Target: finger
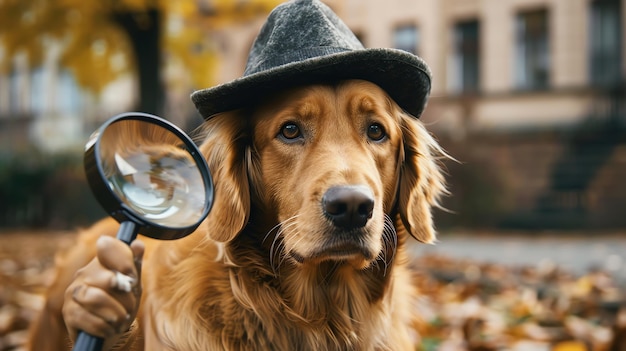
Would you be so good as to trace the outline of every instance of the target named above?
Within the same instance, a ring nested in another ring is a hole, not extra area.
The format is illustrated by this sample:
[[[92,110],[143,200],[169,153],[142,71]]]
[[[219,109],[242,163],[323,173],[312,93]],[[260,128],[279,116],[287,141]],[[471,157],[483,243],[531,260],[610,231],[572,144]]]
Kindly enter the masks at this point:
[[[135,267],[137,274],[138,279],[140,280],[141,278],[141,273],[144,251],[145,253],[145,244],[140,240],[136,240],[131,243],[130,247],[133,254]]]
[[[101,236],[98,240],[96,245],[97,249],[97,258],[104,267],[110,270],[120,272],[135,279],[138,279],[138,274],[134,262],[133,252],[128,245],[121,241],[107,236]]]
[[[131,315],[121,303],[106,292],[98,288],[87,286],[79,286],[74,287],[72,294],[72,300],[86,312],[103,320],[108,324],[113,327],[115,331],[120,332],[130,319]]]
[[[136,311],[142,291],[140,282],[119,272],[115,272],[109,271],[111,274],[110,290],[108,290],[112,296],[118,300],[126,309],[130,315],[134,315]]]
[[[105,292],[120,303],[129,314],[134,315],[141,293],[141,289],[140,282],[135,278],[124,275],[123,273],[112,271],[101,266],[97,268],[88,269],[80,272],[81,279],[76,279],[76,284],[97,288]]]
[[[66,290],[66,298],[62,310],[63,318],[68,329],[69,335],[72,340],[76,340],[77,331],[82,330],[95,336],[104,337],[108,337],[116,334],[119,326],[109,322],[119,318],[119,316],[116,317],[116,312],[106,311],[99,311],[100,315],[93,314],[86,308],[89,304],[83,300],[82,292],[80,290],[85,286],[73,285]]]
[[[107,338],[116,334],[116,328],[107,323],[106,321],[97,316],[92,315],[76,309],[72,309],[70,313],[64,313],[64,319],[68,328],[70,338],[74,341],[76,340],[78,331],[82,331],[94,336],[102,338]]]
[[[130,284],[131,286],[135,284],[137,279],[116,271],[111,270],[101,265],[97,262],[79,270],[76,282],[80,281],[85,285],[97,287],[112,292],[118,291],[127,292],[131,289],[126,289],[125,285]],[[118,279],[118,275],[123,278]]]

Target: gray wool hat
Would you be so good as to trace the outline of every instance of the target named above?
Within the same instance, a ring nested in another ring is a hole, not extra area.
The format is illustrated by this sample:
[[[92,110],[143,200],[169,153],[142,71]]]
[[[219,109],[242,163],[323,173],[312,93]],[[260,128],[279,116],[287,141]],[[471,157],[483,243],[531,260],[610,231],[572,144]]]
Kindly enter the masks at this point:
[[[346,79],[362,79],[376,84],[386,91],[398,105],[413,116],[419,117],[424,109],[430,92],[431,84],[430,70],[423,60],[417,56],[399,49],[379,48],[365,49],[356,37],[329,7],[317,0],[293,0],[277,6],[270,14],[252,46],[243,76],[232,81],[210,88],[193,92],[191,99],[202,116],[207,119],[217,113],[251,106],[270,94],[298,85],[335,82]]]

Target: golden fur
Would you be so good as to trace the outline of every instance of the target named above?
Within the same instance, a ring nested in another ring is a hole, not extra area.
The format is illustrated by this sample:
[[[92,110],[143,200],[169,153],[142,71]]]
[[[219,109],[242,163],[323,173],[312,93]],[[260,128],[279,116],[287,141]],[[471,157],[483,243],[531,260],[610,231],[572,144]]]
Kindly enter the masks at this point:
[[[181,240],[160,242],[141,237],[146,244],[142,276],[143,294],[136,324],[119,342],[116,349],[137,350],[414,350],[410,328],[412,304],[417,295],[407,265],[406,240],[409,235],[425,243],[435,240],[430,210],[445,190],[437,159],[443,152],[418,120],[406,114],[377,86],[369,82],[352,80],[332,85],[316,85],[293,89],[265,102],[253,110],[224,113],[207,121],[203,128],[204,142],[201,147],[215,181],[215,204],[207,219],[196,232]],[[67,333],[61,314],[64,290],[71,283],[75,271],[94,257],[94,240],[101,234],[115,235],[117,224],[107,218],[83,233],[78,245],[61,259],[57,276],[48,294],[46,307],[31,330],[32,349],[37,350],[60,350],[66,345]],[[322,213],[320,202],[327,189],[339,185],[359,185],[368,188],[375,200],[372,216],[363,227],[351,231],[347,236]],[[290,139],[294,134],[283,135],[285,126],[292,124],[299,128],[301,138]],[[387,134],[379,141],[378,127],[382,127]]]

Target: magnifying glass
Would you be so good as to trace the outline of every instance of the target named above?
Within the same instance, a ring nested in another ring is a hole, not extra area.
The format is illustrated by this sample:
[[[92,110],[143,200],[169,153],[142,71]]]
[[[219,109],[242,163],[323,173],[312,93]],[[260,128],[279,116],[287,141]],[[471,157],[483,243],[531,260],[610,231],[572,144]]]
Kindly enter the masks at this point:
[[[209,213],[213,202],[214,187],[206,161],[194,143],[182,130],[164,119],[144,113],[126,113],[114,117],[103,124],[88,140],[84,156],[84,166],[89,186],[97,199],[106,212],[120,223],[117,238],[130,245],[138,233],[156,239],[169,240],[181,238],[193,232]],[[96,351],[102,349],[103,339],[79,331],[73,351]]]

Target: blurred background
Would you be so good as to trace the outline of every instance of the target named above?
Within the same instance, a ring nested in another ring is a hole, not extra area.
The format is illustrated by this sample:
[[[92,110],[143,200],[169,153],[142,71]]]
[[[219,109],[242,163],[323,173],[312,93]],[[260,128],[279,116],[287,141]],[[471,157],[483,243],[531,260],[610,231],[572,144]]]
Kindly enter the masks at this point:
[[[452,195],[444,200],[445,211],[435,212],[441,242],[436,249],[423,249],[422,255],[437,254],[535,266],[562,251],[578,274],[594,263],[620,277],[626,277],[626,47],[626,0],[326,0],[327,4],[343,19],[367,47],[394,47],[420,55],[432,69],[433,87],[430,102],[421,120],[458,162],[444,161]],[[241,76],[249,47],[268,13],[280,0],[0,0],[0,235],[0,243],[6,255],[15,255],[14,240],[26,231],[38,233],[62,232],[87,225],[104,214],[87,188],[82,169],[82,149],[90,133],[116,113],[139,110],[163,116],[191,133],[202,121],[188,98],[191,93]],[[38,251],[28,251],[40,271],[52,261]],[[466,264],[448,264],[468,280]],[[433,258],[435,268],[447,263]],[[0,307],[0,337],[4,332]],[[22,266],[9,265],[8,273]],[[440,342],[431,349],[444,349]],[[535,345],[527,350],[543,350]]]

